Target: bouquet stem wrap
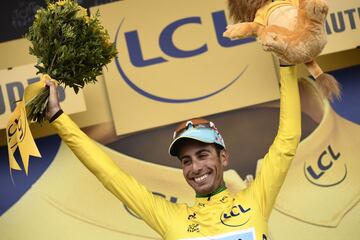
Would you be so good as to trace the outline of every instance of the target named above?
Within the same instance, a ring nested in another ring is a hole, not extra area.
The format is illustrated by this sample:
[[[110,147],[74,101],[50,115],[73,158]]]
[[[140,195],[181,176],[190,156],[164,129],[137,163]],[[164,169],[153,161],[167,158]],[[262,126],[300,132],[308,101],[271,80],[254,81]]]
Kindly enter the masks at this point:
[[[23,100],[19,102],[12,115],[11,115],[6,128],[10,172],[11,174],[11,170],[22,170],[14,156],[15,151],[19,148],[21,159],[26,175],[28,175],[28,169],[30,156],[41,157],[41,155],[36,145],[29,127],[29,124],[27,116],[27,111],[32,110],[27,106],[31,99],[35,98],[37,96],[42,92],[46,91],[46,80],[49,79],[57,84],[57,81],[53,80],[46,74],[41,76],[40,81],[30,85],[25,89],[24,93]],[[46,111],[46,109],[42,109],[42,111]]]

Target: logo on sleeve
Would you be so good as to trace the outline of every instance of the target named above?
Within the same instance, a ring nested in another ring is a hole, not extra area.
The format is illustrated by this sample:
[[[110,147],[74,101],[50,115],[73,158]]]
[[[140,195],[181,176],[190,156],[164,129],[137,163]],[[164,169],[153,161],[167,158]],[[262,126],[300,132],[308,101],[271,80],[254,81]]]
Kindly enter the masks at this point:
[[[250,220],[251,216],[251,208],[249,208],[245,207],[240,204],[239,205],[235,205],[229,210],[225,211],[221,214],[220,219],[222,223],[223,224],[230,227],[236,227],[244,225]]]

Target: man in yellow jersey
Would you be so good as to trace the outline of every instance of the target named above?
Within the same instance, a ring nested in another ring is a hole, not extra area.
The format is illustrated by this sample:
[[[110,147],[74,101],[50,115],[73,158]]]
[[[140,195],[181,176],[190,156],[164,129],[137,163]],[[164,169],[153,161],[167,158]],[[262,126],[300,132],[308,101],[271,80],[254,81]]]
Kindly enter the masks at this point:
[[[269,239],[267,222],[277,196],[296,151],[300,139],[301,129],[300,101],[295,66],[280,67],[280,119],[278,132],[274,141],[264,159],[260,173],[248,188],[233,195],[229,192],[223,179],[223,172],[229,161],[229,157],[223,139],[214,124],[203,119],[194,119],[181,124],[174,134],[174,139],[169,148],[169,154],[179,157],[184,176],[189,185],[195,190],[196,200],[194,205],[172,203],[161,197],[153,194],[134,178],[123,171],[100,149],[94,141],[87,137],[69,117],[62,112],[57,99],[56,88],[52,83],[48,82],[50,89],[50,95],[47,115],[51,123],[62,139],[82,162],[104,185],[109,190],[139,216],[164,239],[229,240],[240,240]]]

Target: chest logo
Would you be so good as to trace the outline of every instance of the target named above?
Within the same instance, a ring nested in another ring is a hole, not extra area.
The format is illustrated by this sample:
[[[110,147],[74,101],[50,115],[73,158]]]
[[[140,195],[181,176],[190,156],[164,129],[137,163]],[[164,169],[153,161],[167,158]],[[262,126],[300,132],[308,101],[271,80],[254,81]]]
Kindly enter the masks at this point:
[[[227,226],[232,227],[236,227],[244,225],[250,220],[251,216],[250,212],[251,210],[251,208],[249,208],[245,207],[240,204],[239,205],[235,205],[229,210],[223,212],[220,217],[221,223]]]

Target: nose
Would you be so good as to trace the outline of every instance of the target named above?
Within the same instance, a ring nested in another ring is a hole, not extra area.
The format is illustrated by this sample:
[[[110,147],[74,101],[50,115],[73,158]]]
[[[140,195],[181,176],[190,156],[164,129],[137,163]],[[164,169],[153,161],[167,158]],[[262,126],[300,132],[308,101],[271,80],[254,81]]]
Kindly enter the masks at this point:
[[[193,173],[200,173],[203,167],[203,166],[202,162],[197,160],[193,160],[192,165],[192,169]]]

